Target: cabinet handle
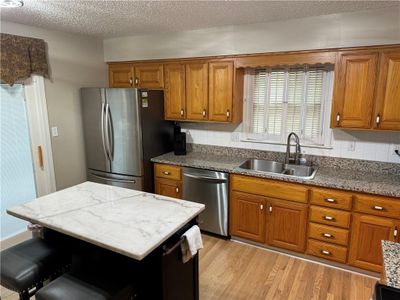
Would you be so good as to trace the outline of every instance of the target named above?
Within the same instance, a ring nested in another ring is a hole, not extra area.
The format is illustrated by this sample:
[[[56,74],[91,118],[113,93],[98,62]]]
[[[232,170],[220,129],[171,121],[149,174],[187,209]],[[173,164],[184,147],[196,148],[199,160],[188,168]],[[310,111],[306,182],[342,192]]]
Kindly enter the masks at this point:
[[[335,199],[331,198],[326,198],[325,201],[329,203],[336,203],[337,201]]]
[[[184,114],[184,109],[181,109],[180,112],[180,114],[183,118]]]
[[[397,237],[398,233],[397,225],[394,229],[393,234],[394,237]]]
[[[260,208],[261,212],[263,211],[264,207],[264,205],[262,204],[260,204]]]
[[[226,112],[226,115],[229,120],[230,115],[230,111],[229,108]]]
[[[170,175],[170,172],[166,171],[164,171],[163,174],[168,175]]]
[[[176,187],[176,193],[179,193],[179,187]]]
[[[331,256],[331,252],[326,250],[321,250],[320,253],[324,255]]]
[[[371,207],[373,208],[372,209],[376,210],[381,211],[385,210],[384,207],[375,205]]]
[[[129,82],[132,87],[133,81],[132,76],[131,78],[130,76],[129,81]]]
[[[203,109],[202,115],[204,116],[202,117],[206,117],[206,109]]]
[[[135,79],[135,84],[138,85],[139,85],[139,79],[137,76]]]
[[[272,209],[273,209],[271,204],[270,206],[269,204],[269,212],[272,213]]]
[[[379,113],[376,117],[376,124],[379,125],[380,123],[380,117]]]
[[[333,238],[335,237],[331,234],[327,233],[322,233],[321,235],[326,238]]]
[[[340,121],[340,113],[337,113],[336,118],[337,125],[339,125]]]
[[[335,218],[331,216],[324,216],[323,219],[330,221],[335,221]]]

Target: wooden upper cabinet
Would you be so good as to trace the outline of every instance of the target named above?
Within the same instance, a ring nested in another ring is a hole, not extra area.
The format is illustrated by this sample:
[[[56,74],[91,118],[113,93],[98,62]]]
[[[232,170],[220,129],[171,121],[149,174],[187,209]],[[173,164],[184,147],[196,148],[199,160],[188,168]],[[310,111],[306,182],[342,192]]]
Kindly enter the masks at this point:
[[[356,52],[339,52],[338,59],[335,69],[335,81],[331,121],[331,127],[348,128],[371,128],[372,112],[376,82],[376,78],[378,58],[378,52],[364,51]]]
[[[230,234],[262,243],[265,239],[265,222],[266,218],[265,205],[265,198],[257,195],[231,191],[230,200]]]
[[[110,87],[119,88],[128,88],[133,86],[134,69],[132,65],[126,64],[110,64],[109,67],[109,85]]]
[[[164,88],[163,69],[163,65],[161,64],[148,63],[148,64],[139,65],[135,65],[134,69],[135,79],[135,86],[143,88],[156,89]]]
[[[212,121],[229,122],[232,120],[233,96],[233,72],[234,66],[232,61],[224,61],[222,62],[210,62],[209,65],[209,120]]]
[[[192,63],[186,64],[186,108],[187,110],[186,115],[186,119],[191,120],[208,120],[208,64],[200,62],[201,63]]]
[[[267,235],[267,240],[270,245],[298,252],[304,252],[306,239],[307,215],[307,205],[283,200],[268,200]]]
[[[349,257],[349,264],[354,266],[377,272],[382,272],[382,260],[381,241],[386,240],[395,241],[394,233],[397,225],[395,220],[385,218],[366,215],[354,214],[353,217],[353,224],[351,234],[351,239]]]
[[[380,65],[380,69],[377,89],[377,93],[373,123],[374,128],[386,130],[400,130],[400,48],[395,51],[383,51],[381,54]]]
[[[174,120],[181,119],[185,118],[186,101],[185,80],[185,64],[175,63],[177,64],[168,64],[164,65],[165,85],[164,92],[164,96],[165,118]]]

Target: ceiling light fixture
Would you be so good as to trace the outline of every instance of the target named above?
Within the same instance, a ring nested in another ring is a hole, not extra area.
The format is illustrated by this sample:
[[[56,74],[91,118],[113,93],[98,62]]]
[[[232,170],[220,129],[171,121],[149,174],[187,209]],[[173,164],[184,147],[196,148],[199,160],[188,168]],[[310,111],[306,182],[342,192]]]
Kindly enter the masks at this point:
[[[0,7],[7,8],[22,7],[24,4],[22,0],[0,0]]]

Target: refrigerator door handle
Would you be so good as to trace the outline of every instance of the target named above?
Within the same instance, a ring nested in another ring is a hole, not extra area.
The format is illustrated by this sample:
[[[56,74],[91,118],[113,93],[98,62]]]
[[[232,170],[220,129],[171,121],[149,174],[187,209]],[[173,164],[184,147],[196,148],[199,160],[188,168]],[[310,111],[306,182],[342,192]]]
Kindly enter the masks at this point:
[[[110,139],[109,132],[110,134],[109,125],[109,105],[110,104],[106,103],[105,110],[105,143],[108,156],[108,158],[111,162],[112,160],[112,158],[110,150]]]
[[[107,122],[108,128],[107,126],[108,141],[109,145],[108,143],[109,150],[110,160],[113,160],[114,152],[114,139],[113,124],[110,107],[108,103],[107,104],[107,110],[106,114],[108,119]]]
[[[109,156],[106,147],[105,140],[104,123],[105,104],[103,103],[102,102],[101,113],[101,130],[102,144],[104,153],[107,160],[109,160]]]
[[[118,179],[105,177],[97,175],[92,173],[91,176],[96,177],[96,178],[108,181],[112,181],[124,183],[136,183],[136,181],[134,180],[130,180]]]

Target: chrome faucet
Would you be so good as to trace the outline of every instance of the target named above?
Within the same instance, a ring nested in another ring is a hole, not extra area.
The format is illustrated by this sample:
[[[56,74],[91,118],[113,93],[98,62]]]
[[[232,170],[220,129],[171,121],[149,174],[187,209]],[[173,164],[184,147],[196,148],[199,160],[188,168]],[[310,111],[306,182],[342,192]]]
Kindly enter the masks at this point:
[[[300,157],[301,149],[298,135],[296,133],[292,132],[288,135],[287,142],[287,148],[286,153],[285,164],[293,163],[298,165],[299,163],[300,165]],[[296,149],[294,159],[292,156],[291,158],[290,149],[290,142],[293,135],[295,137]]]

